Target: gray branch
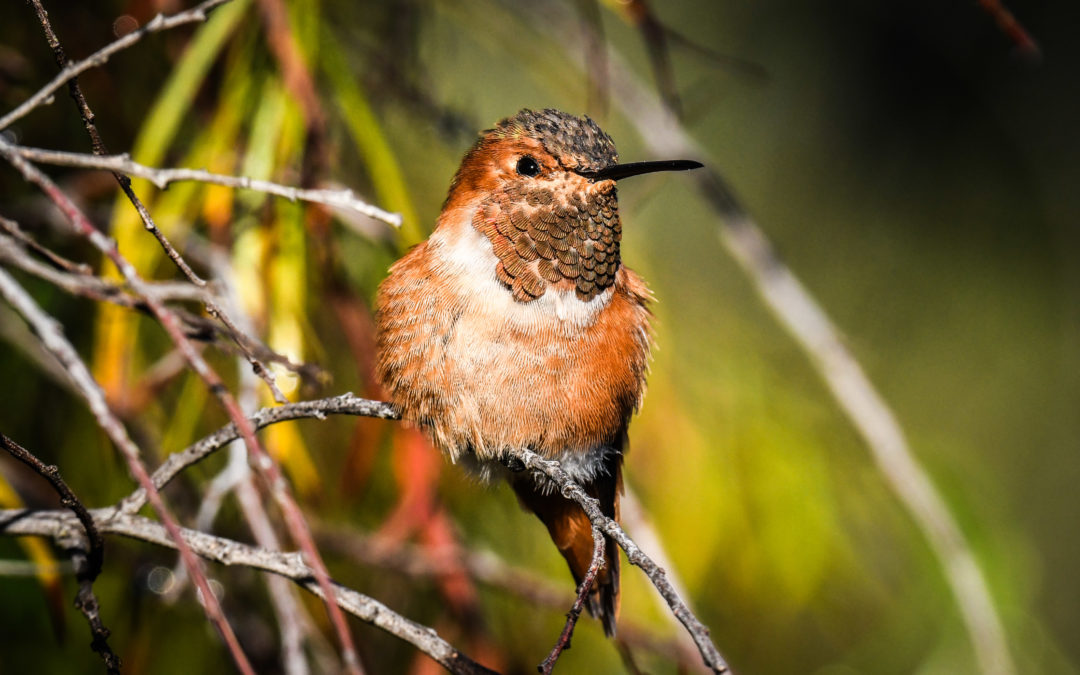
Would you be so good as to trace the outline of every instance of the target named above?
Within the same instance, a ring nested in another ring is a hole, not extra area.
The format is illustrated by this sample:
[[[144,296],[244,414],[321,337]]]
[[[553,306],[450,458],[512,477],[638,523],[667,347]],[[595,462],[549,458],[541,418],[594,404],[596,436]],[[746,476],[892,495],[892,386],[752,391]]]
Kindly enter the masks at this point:
[[[0,130],[4,130],[36,108],[51,101],[54,93],[71,80],[87,70],[104,65],[114,54],[135,44],[148,34],[170,29],[185,24],[206,21],[208,12],[230,0],[206,0],[193,8],[167,17],[160,14],[143,26],[105,46],[86,58],[67,65],[48,83],[0,120]]]
[[[710,636],[710,631],[693,613],[668,581],[665,571],[646,555],[615,521],[603,514],[598,501],[586,493],[584,489],[571,478],[557,461],[544,458],[529,449],[511,449],[507,454],[523,462],[525,468],[541,474],[555,483],[565,497],[578,503],[583,509],[594,527],[598,528],[624,550],[630,563],[641,568],[665,600],[672,612],[686,628],[697,646],[706,666],[716,673],[729,672],[729,668]]]
[[[164,530],[172,536],[189,572],[206,599],[203,607],[209,619],[219,630],[242,672],[253,672],[233,632],[196,559],[180,538],[179,526],[152,483],[141,457],[141,452],[119,420],[109,407],[103,392],[74,348],[64,335],[61,325],[52,317],[45,313],[29,294],[4,270],[0,268],[0,294],[23,318],[39,337],[43,345],[60,363],[78,392],[84,399],[97,422],[126,460],[130,473],[147,492],[147,497],[165,525]]]
[[[980,671],[987,675],[1010,675],[1016,672],[1003,627],[985,577],[966,538],[925,468],[915,456],[893,411],[870,380],[819,303],[777,254],[766,234],[742,206],[714,162],[705,161],[707,167],[694,173],[699,190],[718,216],[719,239],[744,272],[771,311],[798,344],[833,395],[839,407],[864,440],[878,468],[926,538],[940,564],[970,636]],[[708,154],[617,52],[612,52],[608,69],[613,102],[636,129],[645,145],[655,156],[706,159]],[[581,57],[580,26],[564,7],[554,2],[513,3],[513,10],[526,16],[567,53],[584,74],[590,75]]]
[[[307,418],[324,419],[329,415],[340,414],[395,419],[399,418],[399,414],[392,404],[355,397],[349,392],[340,396],[261,409],[249,417],[251,425],[256,430],[277,422]],[[238,429],[233,422],[181,451],[174,453],[153,473],[151,480],[156,489],[160,490],[184,469],[201,460],[240,436]],[[125,513],[135,513],[145,505],[147,497],[143,488],[139,488],[120,503],[119,509]]]
[[[709,636],[709,631],[692,612],[669,582],[665,571],[646,555],[615,521],[603,515],[596,500],[588,496],[555,461],[545,459],[528,450],[512,451],[528,468],[545,474],[558,485],[565,495],[581,504],[593,524],[616,542],[627,554],[629,561],[643,570],[662,596],[678,620],[687,628],[707,667],[718,673],[726,672],[728,667]],[[261,409],[248,419],[256,430],[277,422],[307,418],[324,419],[328,416],[340,414],[399,419],[399,412],[389,403],[359,398],[347,393],[340,396]],[[153,474],[151,479],[156,489],[161,489],[182,471],[239,437],[235,424],[229,424],[185,449],[170,456]],[[136,513],[147,501],[141,487],[119,503],[116,512],[126,517]]]
[[[333,582],[333,602],[347,612],[413,645],[453,673],[468,675],[494,673],[457,650],[432,629],[407,619],[373,598]],[[202,558],[228,566],[242,566],[273,573],[292,580],[320,598],[324,597],[312,568],[305,564],[301,553],[272,551],[181,527],[180,534],[190,550]],[[82,526],[69,512],[57,510],[35,511],[17,510],[0,510],[0,531],[8,535],[33,535],[60,539],[82,533]],[[176,544],[160,523],[148,518],[110,508],[90,510],[101,533],[119,535],[169,548],[176,548]]]
[[[399,227],[402,221],[401,215],[383,210],[359,199],[351,189],[304,189],[243,176],[234,176],[212,173],[204,170],[185,168],[154,168],[133,161],[127,153],[103,156],[18,146],[13,146],[12,150],[27,160],[37,163],[110,171],[149,180],[160,189],[164,189],[174,182],[191,181],[219,185],[236,189],[257,191],[295,201],[300,200],[351,211]]]

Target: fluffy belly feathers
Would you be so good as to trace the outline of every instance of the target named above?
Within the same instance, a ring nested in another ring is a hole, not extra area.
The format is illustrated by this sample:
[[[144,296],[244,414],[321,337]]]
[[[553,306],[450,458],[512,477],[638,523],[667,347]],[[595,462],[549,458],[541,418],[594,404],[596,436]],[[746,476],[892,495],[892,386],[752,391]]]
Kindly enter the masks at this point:
[[[493,275],[486,278],[463,260],[460,248],[482,246],[483,241],[445,242],[434,237],[398,262],[379,292],[378,370],[381,380],[406,419],[426,428],[437,445],[455,461],[473,456],[481,462],[497,459],[504,448],[525,447],[572,464],[576,456],[601,458],[607,448],[619,447],[622,434],[642,395],[650,344],[647,309],[648,291],[639,277],[624,267],[619,270],[615,286],[588,302],[552,289],[531,303],[516,302]],[[578,473],[588,473],[588,460]]]

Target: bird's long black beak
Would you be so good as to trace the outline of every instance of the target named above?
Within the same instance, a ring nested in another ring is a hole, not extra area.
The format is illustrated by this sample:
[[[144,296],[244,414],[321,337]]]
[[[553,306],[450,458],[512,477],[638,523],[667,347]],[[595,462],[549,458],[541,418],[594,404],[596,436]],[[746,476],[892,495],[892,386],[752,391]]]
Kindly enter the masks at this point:
[[[584,176],[593,180],[618,180],[629,177],[642,174],[661,171],[679,171],[690,170],[703,167],[700,162],[689,160],[662,160],[660,161],[651,161],[616,164],[597,171],[585,172],[579,172]]]

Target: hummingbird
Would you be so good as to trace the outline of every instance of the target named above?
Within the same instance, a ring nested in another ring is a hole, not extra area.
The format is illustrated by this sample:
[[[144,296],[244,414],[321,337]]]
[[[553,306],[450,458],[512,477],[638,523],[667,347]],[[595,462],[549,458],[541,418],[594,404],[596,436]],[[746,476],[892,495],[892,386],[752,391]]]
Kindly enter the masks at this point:
[[[642,402],[652,341],[649,304],[653,296],[641,277],[622,264],[616,181],[643,173],[699,168],[700,162],[676,160],[619,164],[613,140],[593,120],[552,109],[522,110],[485,131],[463,157],[431,236],[393,264],[376,297],[377,376],[405,421],[418,425],[452,462],[459,463],[484,480],[508,480],[522,506],[540,517],[579,587],[590,565],[594,548],[591,523],[580,506],[563,496],[551,480],[527,471],[506,456],[509,449],[526,448],[558,462],[600,505],[606,516],[618,520],[628,422]],[[585,604],[609,637],[615,635],[619,597],[619,558],[615,542],[605,541],[604,562]]]

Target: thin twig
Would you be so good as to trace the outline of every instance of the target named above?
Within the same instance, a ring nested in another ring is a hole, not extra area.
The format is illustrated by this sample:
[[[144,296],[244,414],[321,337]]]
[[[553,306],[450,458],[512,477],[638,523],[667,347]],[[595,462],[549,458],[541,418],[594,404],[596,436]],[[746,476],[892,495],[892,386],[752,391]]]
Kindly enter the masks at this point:
[[[0,119],[0,130],[4,130],[36,108],[50,101],[57,90],[86,70],[104,65],[113,55],[135,44],[148,34],[170,29],[185,24],[205,21],[209,12],[230,0],[206,0],[193,8],[167,17],[160,14],[138,29],[123,36],[82,60],[69,63],[48,83],[13,110]]]
[[[322,637],[315,627],[308,611],[301,602],[294,586],[278,575],[268,574],[265,579],[270,600],[280,631],[281,664],[286,675],[309,675],[311,670],[304,649],[305,642],[312,636]],[[255,477],[246,461],[246,451],[240,442],[232,441],[229,462],[240,475],[234,491],[237,502],[257,545],[272,550],[281,550],[280,542],[255,481]],[[222,302],[244,322],[247,316],[238,310],[240,300],[235,286],[232,282],[227,265],[221,264],[218,276],[222,286]],[[258,404],[255,378],[241,367],[238,370],[239,384],[238,399],[245,410],[254,410]],[[328,661],[335,659],[336,653],[324,642],[311,641],[313,651],[318,651],[316,656]],[[222,264],[223,255],[212,255],[215,251],[211,249],[211,260]],[[255,332],[250,325],[242,325],[246,331]],[[208,269],[215,270],[219,266],[212,264]]]
[[[42,310],[28,293],[4,270],[0,269],[0,294],[33,328],[44,345],[61,363],[79,392],[83,396],[99,425],[121,452],[137,482],[146,489],[148,499],[163,522],[165,530],[173,539],[202,595],[204,608],[210,621],[218,628],[240,670],[245,673],[254,673],[202,571],[197,560],[181,538],[179,526],[151,482],[150,477],[140,458],[141,451],[130,438],[120,421],[109,408],[104,393],[61,330],[60,324]]]
[[[248,177],[218,174],[199,169],[181,168],[154,168],[133,161],[127,153],[101,156],[20,146],[15,146],[13,150],[30,161],[54,165],[111,171],[148,180],[161,190],[176,182],[192,181],[266,193],[292,201],[305,201],[354,212],[386,223],[396,227],[401,226],[401,215],[383,210],[359,199],[351,189],[303,189]]]
[[[521,599],[529,606],[562,609],[574,603],[576,595],[566,591],[563,584],[540,576],[533,572],[512,565],[491,551],[468,549],[446,552],[434,550],[429,547],[388,541],[383,535],[359,533],[355,526],[337,526],[318,522],[314,525],[321,548],[339,553],[356,562],[414,578],[438,577],[455,570],[463,570],[473,579],[480,583]],[[660,655],[677,664],[681,673],[697,665],[700,659],[695,645],[687,637],[688,649],[680,638],[668,638],[656,634],[651,630],[624,616],[619,626],[619,641]]]
[[[281,508],[290,533],[308,558],[315,572],[315,576],[327,599],[331,596],[328,572],[301,511],[276,460],[266,452],[256,437],[253,429],[232,395],[219,377],[183,333],[179,318],[162,303],[145,293],[146,283],[119,252],[115,241],[102,234],[55,183],[11,149],[12,145],[0,137],[0,153],[29,181],[40,187],[65,215],[74,228],[112,261],[134,293],[145,297],[150,310],[197,375],[203,380],[236,425],[247,447],[252,464],[265,480],[273,496]],[[344,660],[349,669],[358,668],[358,659],[341,610],[335,603],[327,602],[326,608],[341,639]],[[150,492],[148,496],[153,500],[157,492]]]
[[[646,516],[644,509],[630,484],[624,482],[622,498],[620,504],[620,523],[634,538],[644,550],[649,551],[651,556],[660,567],[666,570],[671,585],[681,597],[689,597],[689,593],[670,558],[657,530]],[[676,629],[675,638],[683,653],[696,654],[696,646],[689,635],[681,629],[676,618],[671,613],[666,611],[666,601],[658,592],[652,595],[660,609],[664,620]],[[700,664],[692,663],[693,667],[700,670]],[[620,627],[620,638],[624,633]]]
[[[451,560],[414,550],[400,551],[388,548],[379,537],[361,537],[353,531],[340,530],[322,526],[320,538],[324,545],[352,556],[365,563],[389,568],[414,576],[428,576],[442,574],[448,569],[464,567],[471,576],[483,582],[521,595],[534,604],[565,607],[566,596],[556,587],[511,568],[489,554],[471,553],[464,558]],[[349,415],[398,420],[400,414],[391,404],[357,397],[347,393],[339,396],[262,409],[249,417],[251,425],[258,430],[279,422],[308,418],[322,420],[331,415]],[[229,424],[186,448],[169,456],[151,476],[157,489],[162,489],[185,469],[199,462],[239,437],[235,424]],[[650,649],[683,658],[678,647],[651,640],[640,631],[630,631],[633,635],[632,642],[641,643]],[[133,514],[146,504],[145,492],[141,487],[119,503],[117,509],[120,513]]]
[[[664,570],[642,551],[614,520],[604,515],[597,500],[586,493],[584,489],[571,478],[557,461],[544,458],[529,449],[508,449],[508,455],[521,461],[525,468],[541,474],[554,483],[565,497],[574,501],[582,507],[593,526],[598,528],[624,550],[630,563],[641,568],[666,601],[670,609],[694,639],[705,665],[716,673],[728,672],[729,668],[710,636],[710,631],[695,615],[671,585]]]
[[[45,249],[24,234],[18,239],[0,234],[0,263],[6,263],[49,282],[71,294],[151,313],[148,304],[122,285],[104,278],[82,273],[67,273],[35,260],[21,246],[33,242],[37,248]],[[211,319],[174,307],[173,310],[190,329],[186,332],[202,341],[212,341],[220,337],[219,348],[245,355],[240,345],[260,361],[279,364],[311,383],[324,380],[324,371],[315,364],[293,362],[289,357],[273,350],[244,331],[234,332],[229,327]],[[213,282],[203,289],[187,282],[173,281],[157,282],[145,282],[147,291],[160,301],[191,301],[206,305]],[[14,222],[0,218],[0,227]]]
[[[0,431],[0,447],[48,481],[61,499],[61,504],[72,511],[83,526],[89,548],[87,552],[87,566],[78,572],[80,576],[94,580],[101,572],[104,553],[104,544],[103,539],[97,529],[89,512],[59,474],[59,468],[54,465],[46,465],[32,453],[5,435]]]
[[[92,267],[84,263],[75,263],[64,258],[46,247],[41,245],[21,229],[16,222],[0,216],[0,228],[19,243],[46,259],[56,268],[74,274],[88,275],[93,273]]]
[[[576,598],[567,615],[567,620],[559,637],[549,654],[537,668],[543,675],[550,675],[563,651],[569,649],[572,635],[575,627],[595,582],[598,573],[604,561],[605,537],[595,524],[592,529],[594,549],[590,565],[578,589]]]
[[[44,280],[71,294],[148,312],[146,303],[119,284],[93,275],[69,273],[37,261],[22,249],[22,242],[0,234],[0,263],[4,263]],[[148,282],[147,287],[152,295],[161,301],[173,301],[177,300],[201,302],[206,292],[185,282]]]
[[[134,191],[130,179],[121,173],[113,171],[113,176],[138,214],[145,227],[159,242],[168,257],[196,287],[205,288],[208,284],[196,274],[156,225],[146,207]],[[202,300],[209,314],[223,322],[230,330],[236,344],[247,359],[255,373],[263,379],[278,403],[288,402],[276,384],[273,373],[258,360],[246,346],[231,318],[221,310],[208,293]],[[68,83],[70,95],[75,103],[90,139],[94,156],[108,155],[108,151],[96,126],[95,117],[79,85],[76,77],[72,77]],[[68,64],[66,55],[52,27],[41,0],[30,0],[58,66],[63,70]]]
[[[98,301],[107,302],[147,313],[152,313],[147,303],[122,285],[97,276],[65,273],[35,260],[21,248],[21,242],[0,234],[0,261],[49,282],[68,293]],[[172,311],[186,324],[185,334],[206,342],[222,340],[216,344],[227,352],[252,355],[261,361],[280,364],[299,375],[306,381],[317,382],[323,378],[323,370],[316,365],[294,362],[286,356],[274,351],[261,342],[244,333],[234,333],[228,326],[203,316],[174,307]],[[191,301],[206,304],[209,288],[203,289],[186,282],[146,282],[145,291],[160,301]]]
[[[88,550],[83,553],[81,543],[71,547],[79,588],[74,605],[84,614],[90,627],[92,639],[91,648],[100,655],[109,674],[120,674],[121,661],[108,644],[109,630],[103,623],[97,598],[93,591],[93,583],[101,572],[104,554],[104,541],[89,512],[59,474],[59,468],[54,465],[46,465],[32,453],[0,432],[0,447],[47,480],[59,496],[62,505],[72,511],[82,526]]]
[[[303,646],[306,635],[312,631],[310,618],[295,593],[295,588],[278,575],[268,575],[266,582],[274,613],[280,627],[281,637],[282,664],[284,671],[290,675],[304,675],[310,671],[304,653]],[[254,482],[252,473],[248,472],[234,490],[242,512],[250,527],[256,542],[261,547],[276,550],[280,548],[278,539]]]
[[[398,419],[400,415],[396,409],[388,403],[359,398],[347,393],[336,397],[296,403],[262,409],[250,416],[248,423],[252,429],[260,429],[276,422],[305,418],[324,419],[330,415],[351,415],[389,419]],[[236,423],[231,423],[181,451],[174,453],[153,473],[152,480],[155,488],[160,490],[184,469],[201,460],[240,436]],[[140,488],[120,502],[119,509],[126,513],[135,513],[146,504],[146,491]]]
[[[191,282],[202,289],[208,284],[196,274],[155,223],[145,205],[134,191],[130,178],[120,172],[112,171],[113,176],[143,222],[145,229],[156,238],[166,254]],[[206,294],[203,302],[209,314],[221,321],[232,331],[236,343],[256,374],[264,380],[277,402],[284,404],[287,400],[276,384],[273,373],[247,349],[243,340],[239,339],[239,331],[231,318],[223,312],[211,296]],[[68,83],[70,95],[75,103],[90,139],[94,156],[103,156],[109,153],[96,126],[95,117],[78,83],[74,76]],[[63,70],[68,64],[65,53],[51,25],[41,0],[30,0],[59,67]]]
[[[226,565],[247,567],[277,574],[294,581],[316,596],[332,598],[331,603],[364,621],[404,640],[429,656],[451,672],[465,675],[490,674],[494,672],[477,663],[445,641],[434,630],[403,617],[375,599],[337,584],[331,584],[329,596],[323,596],[322,588],[314,579],[314,570],[304,562],[304,556],[297,552],[272,551],[189,529],[181,529],[182,540],[189,549],[205,559]],[[0,510],[0,531],[9,535],[33,535],[51,537],[62,537],[78,524],[66,511],[32,511],[24,509]],[[151,519],[110,509],[93,509],[91,513],[101,533],[119,535],[169,548],[176,548],[176,543],[161,524]]]
[[[196,236],[192,236],[188,239],[186,251],[189,258],[193,258],[207,269],[214,285],[218,287],[216,293],[224,304],[228,314],[237,316],[238,332],[231,332],[228,326],[222,327],[215,325],[214,330],[228,340],[246,345],[247,349],[260,361],[278,364],[297,374],[306,381],[314,383],[324,383],[329,377],[319,365],[304,362],[296,363],[287,356],[271,349],[264,343],[252,337],[255,332],[250,318],[241,311],[236,282],[233,278],[234,271],[229,253],[224,249],[214,245]]]
[[[253,473],[247,462],[247,453],[242,443],[233,440],[229,445],[229,454],[226,466],[210,483],[199,505],[195,529],[208,532],[212,530],[214,520],[226,496],[233,493],[258,546],[270,550],[279,550],[281,546],[255,483]],[[295,595],[295,588],[285,579],[275,574],[267,574],[265,579],[273,609],[281,631],[282,666],[287,675],[307,675],[310,671],[303,649],[305,636],[311,634],[309,617]],[[238,399],[242,406],[249,409],[254,407],[257,397],[255,390],[256,384],[253,374],[241,368]],[[168,590],[167,597],[172,598],[183,592],[186,578],[182,566],[174,572],[176,581]],[[227,295],[222,301],[232,310],[235,306],[235,298]]]
[[[965,536],[927,472],[915,456],[894,413],[863,370],[820,305],[776,253],[767,236],[739,203],[733,191],[711,162],[693,174],[699,189],[720,219],[719,232],[721,242],[743,270],[770,309],[803,350],[832,393],[838,406],[863,438],[880,471],[929,542],[941,566],[965,624],[980,671],[987,675],[1010,675],[1017,672],[1008,647],[1004,629],[984,575]],[[611,84],[615,103],[636,128],[647,149],[659,157],[706,158],[707,154],[616,52],[611,55]],[[572,19],[554,2],[515,3],[514,10],[529,12],[530,18],[542,11],[544,20],[535,23],[547,29],[546,35],[574,58],[580,47],[571,37]],[[576,63],[587,74],[584,64]]]

